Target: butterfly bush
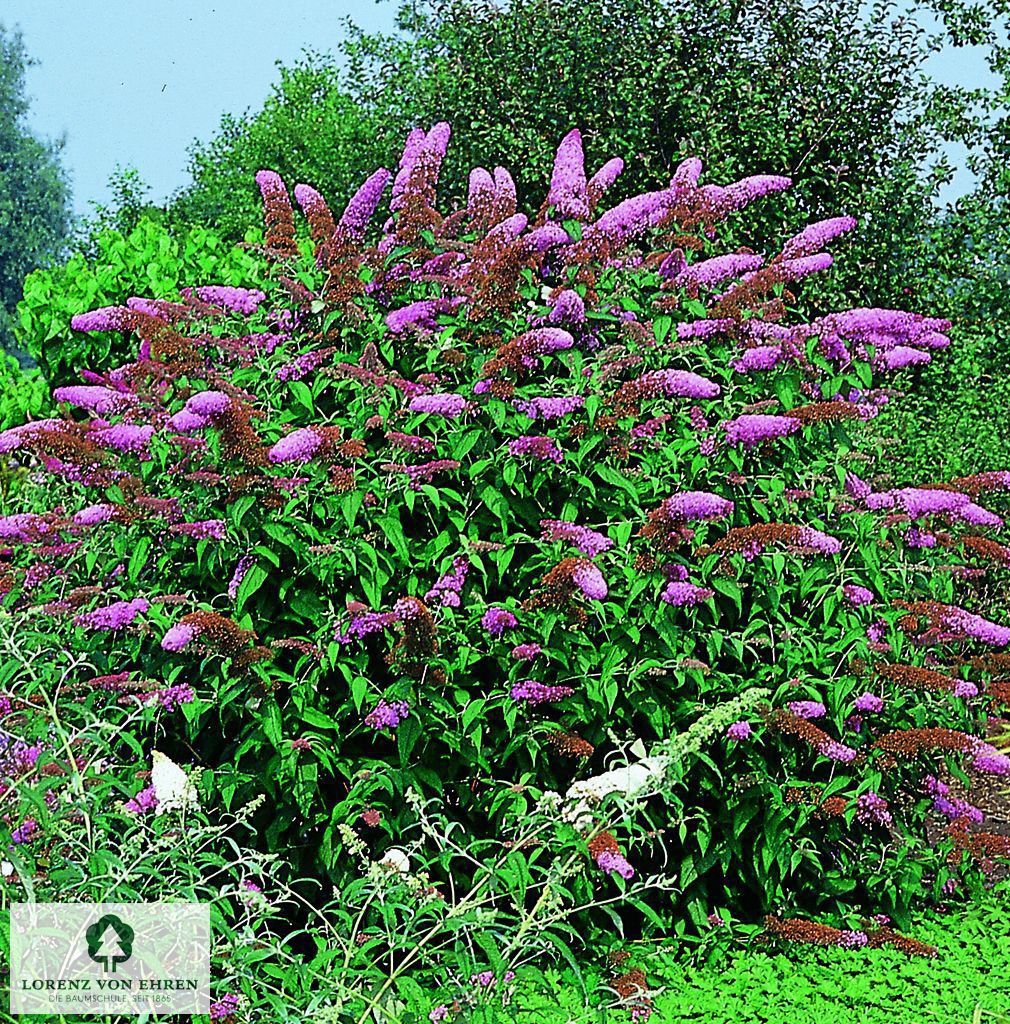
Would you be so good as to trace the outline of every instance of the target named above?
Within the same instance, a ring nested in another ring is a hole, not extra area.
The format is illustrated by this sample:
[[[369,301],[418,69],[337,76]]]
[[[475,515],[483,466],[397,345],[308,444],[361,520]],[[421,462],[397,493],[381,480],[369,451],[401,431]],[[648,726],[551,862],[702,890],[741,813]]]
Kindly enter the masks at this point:
[[[826,269],[855,222],[848,214],[813,224],[763,252],[724,250],[751,205],[791,184],[775,174],[709,184],[697,158],[685,160],[665,185],[607,208],[604,194],[623,166],[614,159],[588,177],[579,131],[564,136],[541,209],[519,213],[511,173],[475,169],[463,208],[440,206],[437,183],[451,134],[445,124],[410,132],[398,168],[378,169],[334,216],[325,197],[301,182],[293,190],[269,169],[255,175],[265,206],[264,277],[238,289],[209,282],[167,304],[146,300],[77,314],[67,330],[126,334],[136,355],[123,367],[93,366],[80,383],[55,389],[55,415],[0,433],[0,449],[36,479],[2,521],[4,606],[36,624],[21,646],[41,663],[63,649],[79,656],[59,699],[138,703],[137,744],[158,733],[228,782],[228,801],[268,796],[259,831],[264,852],[291,850],[338,891],[361,880],[360,847],[376,861],[407,844],[419,812],[402,794],[450,798],[474,847],[499,841],[503,820],[599,775],[632,746],[692,737],[662,755],[642,792],[586,791],[577,816],[550,819],[570,858],[597,867],[564,879],[587,937],[611,934],[613,918],[592,908],[598,899],[637,928],[704,927],[715,904],[755,918],[786,907],[839,920],[853,909],[903,916],[953,878],[990,871],[1001,847],[953,777],[1008,773],[1010,760],[986,740],[986,721],[1010,701],[1010,618],[991,586],[1010,560],[1001,542],[1010,472],[953,480],[891,481],[873,460],[872,414],[909,367],[943,356],[951,324],[918,312],[869,308],[799,314],[797,282]],[[10,784],[36,769],[4,754],[3,821],[29,856],[46,855],[65,782],[53,775],[49,805],[20,801]],[[876,936],[770,918],[777,938],[858,947]],[[651,877],[675,864],[671,895],[648,915],[618,888]],[[432,859],[424,866],[442,893],[460,891],[479,858]],[[121,778],[127,808],[139,816],[152,806],[135,764]],[[7,732],[29,736],[29,710],[7,692]],[[915,686],[896,667],[941,673],[950,685]],[[365,807],[384,824],[363,840],[353,832]],[[111,689],[92,682],[99,674],[132,680]],[[756,686],[764,696],[752,708],[738,702]],[[535,864],[535,847],[511,852]]]

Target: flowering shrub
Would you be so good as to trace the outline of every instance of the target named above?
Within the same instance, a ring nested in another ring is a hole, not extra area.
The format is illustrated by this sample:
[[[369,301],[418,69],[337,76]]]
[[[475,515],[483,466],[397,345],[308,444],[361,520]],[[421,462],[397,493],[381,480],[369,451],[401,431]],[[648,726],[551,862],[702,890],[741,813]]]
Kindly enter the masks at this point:
[[[282,180],[261,171],[268,279],[77,313],[73,329],[131,339],[136,358],[55,390],[60,414],[0,432],[0,449],[34,474],[18,509],[3,517],[5,607],[26,622],[22,651],[54,674],[46,714],[5,683],[6,774],[5,817],[24,886],[88,806],[73,770],[47,775],[60,702],[139,709],[107,763],[134,815],[160,813],[143,773],[153,746],[201,769],[202,799],[230,809],[267,795],[257,820],[263,851],[283,851],[340,893],[367,945],[371,925],[394,942],[399,931],[366,893],[391,871],[426,914],[451,914],[455,899],[477,908],[503,849],[510,896],[499,911],[516,929],[485,940],[471,973],[514,971],[534,919],[578,920],[583,936],[649,929],[705,929],[715,906],[783,922],[833,916],[816,934],[867,937],[840,918],[885,913],[900,924],[916,900],[938,895],[955,875],[974,880],[1007,852],[956,801],[973,778],[1010,773],[1010,761],[985,739],[986,715],[1010,698],[1004,648],[1010,641],[985,582],[1007,563],[997,536],[1010,472],[879,490],[859,444],[902,366],[930,360],[948,344],[946,321],[903,311],[860,308],[799,320],[793,282],[832,263],[823,247],[852,227],[844,218],[809,226],[772,255],[718,254],[720,233],[762,196],[789,188],[788,178],[756,176],[725,186],[701,183],[701,163],[687,160],[664,187],[604,209],[604,190],[620,168],[587,174],[577,130],[562,140],[547,199],[535,214],[518,213],[510,173],[474,170],[466,207],[440,213],[436,186],[450,131],[444,124],[410,133],[397,173],[376,172],[338,216],[312,188],[294,188],[315,249],[301,255],[296,215]],[[420,952],[406,961],[438,977],[445,963]],[[452,823],[435,829],[425,808],[437,800]],[[639,894],[650,885],[668,894],[650,906]],[[392,216],[376,215],[387,189]]]
[[[223,241],[214,230],[198,226],[173,232],[145,217],[126,231],[108,229],[99,234],[90,253],[77,252],[59,266],[36,270],[24,280],[23,296],[17,305],[16,341],[37,363],[51,383],[60,384],[73,380],[82,369],[128,359],[131,349],[119,335],[67,333],[68,319],[92,305],[126,301],[126,297],[137,293],[156,298],[177,298],[180,288],[202,283],[207,277],[226,284],[252,283],[263,267],[253,254]],[[35,412],[25,406],[21,413]]]

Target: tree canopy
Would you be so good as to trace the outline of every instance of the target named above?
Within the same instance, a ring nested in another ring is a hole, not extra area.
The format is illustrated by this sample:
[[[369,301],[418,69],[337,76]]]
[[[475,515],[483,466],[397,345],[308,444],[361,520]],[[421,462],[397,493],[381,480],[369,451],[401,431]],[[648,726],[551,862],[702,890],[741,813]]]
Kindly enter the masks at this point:
[[[59,158],[63,140],[52,142],[38,138],[29,128],[26,119],[30,104],[26,91],[26,69],[34,63],[26,53],[20,32],[7,30],[0,24],[0,344],[9,349],[12,341],[12,321],[25,276],[57,251],[70,228],[69,184]]]

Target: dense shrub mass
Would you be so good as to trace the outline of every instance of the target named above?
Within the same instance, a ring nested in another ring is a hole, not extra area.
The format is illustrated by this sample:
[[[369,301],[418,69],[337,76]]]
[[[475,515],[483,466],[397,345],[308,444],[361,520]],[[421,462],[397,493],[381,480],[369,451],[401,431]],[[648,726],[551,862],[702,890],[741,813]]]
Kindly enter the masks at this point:
[[[194,286],[209,278],[225,284],[256,283],[263,271],[262,260],[224,240],[213,229],[197,226],[177,233],[149,218],[142,218],[126,233],[109,227],[97,234],[89,253],[76,252],[65,263],[31,273],[24,282],[23,299],[18,306],[17,343],[30,355],[54,386],[74,381],[81,370],[110,360],[121,361],[131,352],[116,336],[78,334],[66,337],[66,322],[77,312],[94,304],[124,303],[135,290],[154,298],[177,298],[180,288]]]
[[[360,1022],[391,999],[430,999],[433,1021],[506,994],[515,971],[548,949],[561,956],[586,938],[607,947],[630,935],[703,930],[726,915],[764,922],[768,941],[935,952],[899,931],[913,906],[978,882],[1009,852],[973,801],[986,780],[1010,773],[1010,760],[989,743],[986,719],[1010,697],[999,607],[1010,551],[999,539],[1010,472],[877,485],[880,470],[860,444],[908,370],[947,356],[949,321],[874,306],[797,316],[803,279],[827,269],[853,218],[817,221],[765,253],[725,249],[758,202],[791,186],[773,174],[710,185],[692,157],[659,189],[608,203],[622,160],[587,167],[578,130],[563,136],[540,209],[521,214],[509,171],[473,169],[466,204],[443,213],[436,194],[450,126],[411,131],[396,171],[376,170],[338,216],[313,187],[293,187],[310,239],[302,239],[287,187],[274,171],[259,171],[270,273],[243,286],[218,282],[76,314],[71,327],[137,345],[130,361],[55,389],[60,414],[0,433],[0,448],[33,475],[0,525],[8,544],[2,578],[12,657],[4,682],[6,807],[11,876],[40,896],[91,877],[94,832],[171,837],[179,822],[234,809],[255,827],[256,889],[336,902],[322,914],[332,958],[304,986],[336,985],[333,1006]],[[648,1015],[639,968],[616,961],[610,988],[640,1017]],[[295,874],[264,858],[284,850]]]

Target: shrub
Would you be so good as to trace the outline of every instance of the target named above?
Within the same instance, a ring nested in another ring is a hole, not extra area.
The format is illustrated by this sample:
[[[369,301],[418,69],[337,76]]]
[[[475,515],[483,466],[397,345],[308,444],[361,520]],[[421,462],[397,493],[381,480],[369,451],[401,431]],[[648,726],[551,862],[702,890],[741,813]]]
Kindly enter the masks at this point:
[[[213,230],[198,226],[177,233],[145,216],[126,233],[111,229],[99,233],[89,254],[78,252],[62,265],[33,272],[25,280],[18,311],[17,343],[33,358],[52,385],[65,384],[90,365],[127,358],[129,350],[114,338],[68,332],[70,317],[89,305],[125,302],[136,290],[157,298],[177,297],[180,287],[194,286],[209,278],[228,284],[257,280],[262,264],[249,252],[222,240]]]
[[[82,698],[115,725],[118,705],[149,709],[114,732],[115,755],[104,762],[138,813],[186,811],[193,793],[158,807],[159,787],[137,778],[152,747],[200,766],[201,797],[228,810],[268,796],[255,822],[263,851],[284,853],[337,899],[320,918],[347,942],[317,962],[339,1004],[363,1022],[374,1008],[419,999],[419,980],[447,986],[439,1005],[502,997],[509,973],[548,948],[563,957],[586,938],[608,946],[641,932],[705,930],[711,912],[830,919],[815,935],[843,946],[892,941],[861,921],[880,912],[904,924],[913,905],[978,881],[1006,854],[1006,840],[978,825],[970,784],[1010,770],[1010,761],[985,740],[986,713],[1008,699],[999,595],[1010,551],[997,540],[1007,472],[918,486],[874,487],[878,470],[858,448],[894,381],[947,346],[949,322],[899,310],[860,308],[798,320],[795,282],[832,264],[824,247],[854,227],[847,217],[810,225],[767,257],[721,246],[755,201],[790,182],[763,174],[723,186],[699,184],[700,161],[684,161],[667,186],[600,211],[618,163],[587,169],[578,131],[563,138],[539,213],[518,214],[511,177],[475,169],[466,207],[441,214],[436,192],[449,126],[410,133],[397,175],[376,171],[337,217],[314,188],[295,186],[315,251],[301,254],[288,189],[274,172],[260,171],[270,274],[250,288],[210,285],[180,295],[79,312],[72,327],[138,346],[132,361],[54,391],[62,415],[0,433],[0,448],[45,479],[24,492],[22,510],[0,521],[12,550],[4,579],[7,610],[39,623],[18,639],[60,702]],[[54,837],[89,806],[88,787],[71,789],[19,758],[6,820],[21,859],[21,885],[64,855]],[[11,685],[7,728],[48,749],[48,733]],[[391,178],[390,216],[377,239],[368,226]],[[648,1011],[627,978],[624,1004]]]

